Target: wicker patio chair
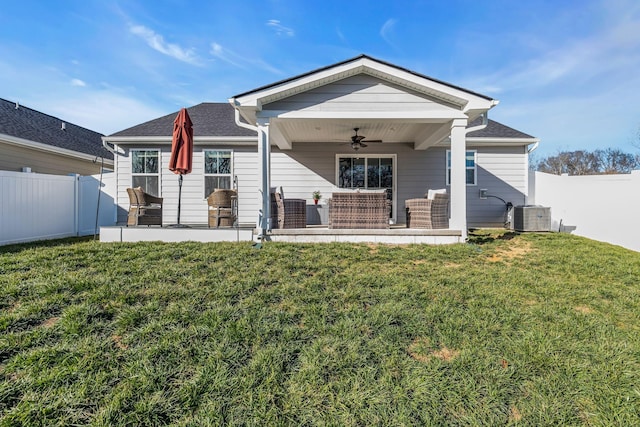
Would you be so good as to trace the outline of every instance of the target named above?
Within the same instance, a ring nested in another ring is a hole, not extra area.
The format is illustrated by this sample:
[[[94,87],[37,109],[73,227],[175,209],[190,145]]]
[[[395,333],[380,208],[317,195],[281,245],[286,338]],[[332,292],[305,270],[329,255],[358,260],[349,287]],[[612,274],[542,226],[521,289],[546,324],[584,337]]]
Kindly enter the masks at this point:
[[[302,199],[284,198],[280,192],[275,192],[271,194],[271,220],[272,228],[276,229],[293,228],[306,228],[306,200]]]
[[[408,228],[441,229],[445,229],[449,228],[449,194],[433,194],[433,199],[421,198],[410,199],[405,201],[407,219],[406,224]]]
[[[375,193],[364,193],[351,192],[347,193],[333,193],[329,203],[329,228],[334,229],[385,229],[389,228],[389,223],[390,203],[387,198],[387,194],[383,192]]]
[[[208,209],[208,226],[210,227],[214,226],[218,229],[220,226],[227,227],[232,227],[236,221],[237,215],[236,209],[237,203],[237,193],[235,190],[223,189],[216,189],[207,197]]]
[[[162,222],[163,198],[153,196],[147,193],[140,187],[126,189],[130,200],[130,205],[127,222],[127,226],[150,225],[158,225],[162,226]]]

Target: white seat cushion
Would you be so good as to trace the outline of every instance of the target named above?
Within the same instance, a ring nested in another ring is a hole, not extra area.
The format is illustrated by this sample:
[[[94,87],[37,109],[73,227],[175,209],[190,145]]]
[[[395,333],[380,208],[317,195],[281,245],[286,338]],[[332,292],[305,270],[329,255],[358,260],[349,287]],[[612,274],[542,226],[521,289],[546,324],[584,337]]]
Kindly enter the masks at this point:
[[[427,194],[427,198],[431,200],[433,200],[435,196],[435,194],[446,194],[448,190],[444,189],[437,189],[435,190],[429,189]]]

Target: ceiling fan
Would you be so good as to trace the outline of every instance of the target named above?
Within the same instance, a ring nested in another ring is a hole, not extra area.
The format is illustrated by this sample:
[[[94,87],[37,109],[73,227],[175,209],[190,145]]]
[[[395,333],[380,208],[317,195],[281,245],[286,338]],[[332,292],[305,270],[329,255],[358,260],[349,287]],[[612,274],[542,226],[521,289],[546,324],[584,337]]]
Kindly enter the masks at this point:
[[[363,142],[372,143],[382,143],[382,140],[365,140],[366,137],[362,135],[358,135],[359,128],[357,127],[353,129],[355,133],[355,135],[351,137],[351,142],[350,144],[352,148],[356,151],[357,151],[361,148],[363,148],[368,147],[366,146],[368,145]]]

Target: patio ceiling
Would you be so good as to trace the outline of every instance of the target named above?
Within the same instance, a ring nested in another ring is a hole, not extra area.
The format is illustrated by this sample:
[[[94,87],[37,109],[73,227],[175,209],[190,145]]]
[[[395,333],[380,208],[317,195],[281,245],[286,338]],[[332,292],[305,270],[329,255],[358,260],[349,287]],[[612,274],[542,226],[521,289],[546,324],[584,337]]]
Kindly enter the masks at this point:
[[[358,134],[366,136],[366,140],[381,140],[385,143],[422,143],[427,135],[431,135],[443,127],[449,128],[449,122],[441,123],[424,123],[408,121],[392,120],[350,119],[318,119],[300,120],[272,119],[271,126],[276,127],[288,144],[277,144],[282,148],[288,148],[287,145],[297,142],[338,143],[349,143],[354,133],[354,128],[359,128]]]

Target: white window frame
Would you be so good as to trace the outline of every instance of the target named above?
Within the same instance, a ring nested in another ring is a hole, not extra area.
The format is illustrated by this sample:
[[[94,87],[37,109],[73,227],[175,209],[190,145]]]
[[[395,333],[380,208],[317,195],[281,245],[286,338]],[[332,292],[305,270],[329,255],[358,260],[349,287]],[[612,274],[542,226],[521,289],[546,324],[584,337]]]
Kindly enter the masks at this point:
[[[471,150],[467,149],[465,152],[465,182],[467,186],[477,186],[477,150]],[[446,150],[445,163],[446,185],[449,186],[451,185],[450,180],[450,171],[451,167],[450,163],[451,154],[451,150]],[[466,158],[468,153],[473,153],[473,157],[474,163],[473,167],[466,167]],[[473,183],[466,183],[466,170],[473,170]]]
[[[392,162],[393,177],[392,182],[392,202],[393,208],[391,214],[391,218],[395,223],[397,220],[397,154],[374,154],[348,153],[346,154],[336,154],[335,161],[335,185],[338,191],[357,191],[357,188],[345,188],[339,187],[339,167],[341,158],[365,158],[365,174],[368,169],[368,164],[366,159],[371,158],[390,158]],[[362,189],[367,189],[367,180],[365,176],[365,187]]]
[[[234,188],[233,187],[234,165],[234,151],[231,149],[226,149],[208,148],[202,150],[203,174],[203,187],[204,193],[208,192],[207,191],[206,186],[206,177],[230,177],[230,189]],[[230,174],[210,173],[206,173],[206,152],[228,152],[230,155]],[[210,194],[205,194],[204,197],[206,199]]]
[[[162,189],[161,180],[162,156],[161,150],[157,148],[137,148],[133,149],[130,149],[131,167],[131,185],[134,186],[133,182],[133,178],[137,176],[146,176],[157,177],[158,187],[156,193],[157,197],[161,197],[161,187]],[[157,154],[157,165],[158,171],[155,173],[134,173],[133,160],[135,152],[148,152],[150,151],[155,151]],[[144,190],[150,194],[154,194],[146,188]]]

